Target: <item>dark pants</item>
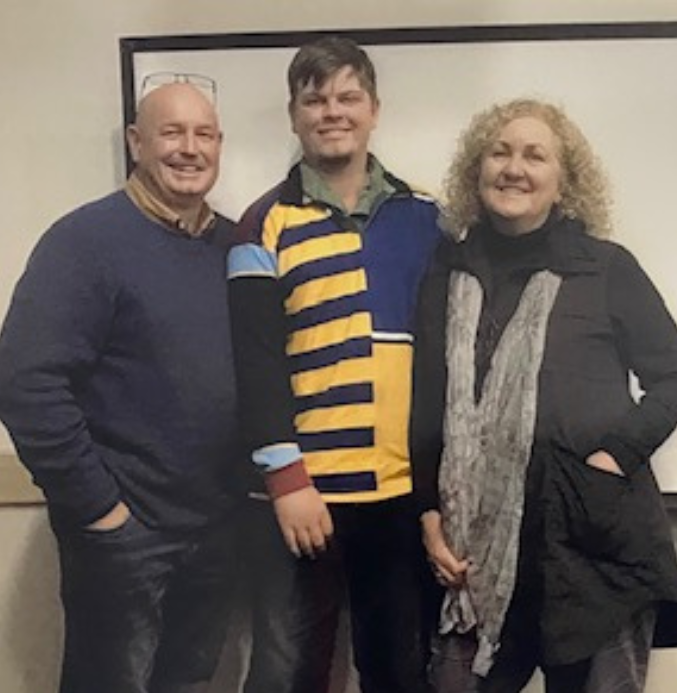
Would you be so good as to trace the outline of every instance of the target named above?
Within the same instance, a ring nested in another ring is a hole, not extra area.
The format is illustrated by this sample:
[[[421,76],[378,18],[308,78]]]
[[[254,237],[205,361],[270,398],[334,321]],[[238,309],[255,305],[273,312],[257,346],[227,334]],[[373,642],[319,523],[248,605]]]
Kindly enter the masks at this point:
[[[65,611],[65,649],[60,693],[168,693],[198,691],[200,683],[210,679],[216,667],[227,628],[239,561],[235,547],[237,528],[232,520],[189,532],[151,530],[133,516],[121,528],[107,532],[56,530],[62,574],[62,599]]]
[[[425,641],[422,624],[422,580],[427,573],[411,498],[407,497],[375,503],[330,506],[336,533],[327,551],[316,557],[296,559],[285,546],[270,504],[263,501],[252,501],[248,538],[251,551],[247,568],[253,609],[251,662],[244,693],[325,693],[328,689],[338,621],[345,591],[349,600],[353,651],[363,693],[421,693],[428,690],[425,673]]]
[[[574,664],[543,669],[546,693],[641,693],[644,688],[656,614],[652,609],[639,615],[629,623],[591,658]],[[478,646],[474,635],[451,635],[438,639],[431,665],[432,677],[437,693],[518,693],[527,685],[537,667],[538,659],[538,645],[529,638],[518,640],[510,637],[503,639],[493,667],[485,679],[472,675],[471,666]]]

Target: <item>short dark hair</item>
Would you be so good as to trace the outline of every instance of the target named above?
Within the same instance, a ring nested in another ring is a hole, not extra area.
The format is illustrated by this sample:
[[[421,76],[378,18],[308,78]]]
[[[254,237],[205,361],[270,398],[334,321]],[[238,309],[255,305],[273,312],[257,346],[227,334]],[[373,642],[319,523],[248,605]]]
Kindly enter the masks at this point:
[[[304,87],[311,83],[320,88],[333,74],[347,66],[353,69],[361,85],[375,101],[377,97],[376,75],[374,66],[366,51],[351,39],[337,36],[327,36],[304,45],[298,50],[289,67],[287,77],[290,99],[293,102]]]

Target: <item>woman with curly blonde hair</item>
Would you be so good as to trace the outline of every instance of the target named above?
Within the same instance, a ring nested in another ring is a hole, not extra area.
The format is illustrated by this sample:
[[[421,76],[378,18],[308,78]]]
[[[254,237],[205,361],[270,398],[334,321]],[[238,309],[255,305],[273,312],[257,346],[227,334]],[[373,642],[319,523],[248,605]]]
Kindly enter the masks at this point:
[[[431,567],[444,592],[439,636],[431,670],[438,693],[518,693],[538,667],[543,669],[548,693],[641,693],[652,641],[665,607],[677,601],[677,560],[649,457],[677,425],[677,328],[657,291],[630,252],[606,239],[610,226],[607,182],[586,138],[560,107],[534,99],[519,99],[491,107],[474,118],[461,140],[446,181],[446,207],[450,234],[441,243],[421,290],[415,350],[414,393],[411,433],[412,461],[426,549]],[[630,372],[638,377],[645,395],[635,402],[628,386]]]
[[[458,151],[449,169],[444,186],[445,204],[448,215],[448,221],[453,229],[465,230],[478,221],[482,208],[479,190],[476,184],[484,152],[503,125],[517,118],[534,117],[544,122],[556,134],[563,174],[560,190],[561,199],[558,206],[559,214],[583,221],[587,233],[599,237],[605,237],[611,234],[610,199],[608,180],[601,164],[584,135],[575,123],[571,121],[562,109],[553,104],[533,99],[518,99],[498,104],[474,117],[466,131],[460,136]]]

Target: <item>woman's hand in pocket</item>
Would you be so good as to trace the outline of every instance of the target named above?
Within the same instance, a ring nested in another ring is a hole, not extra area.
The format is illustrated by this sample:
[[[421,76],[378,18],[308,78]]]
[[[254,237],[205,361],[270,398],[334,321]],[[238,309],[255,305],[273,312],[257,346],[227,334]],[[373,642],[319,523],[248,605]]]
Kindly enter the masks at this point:
[[[614,458],[608,453],[600,449],[586,458],[586,463],[590,466],[603,471],[620,476],[626,476]]]

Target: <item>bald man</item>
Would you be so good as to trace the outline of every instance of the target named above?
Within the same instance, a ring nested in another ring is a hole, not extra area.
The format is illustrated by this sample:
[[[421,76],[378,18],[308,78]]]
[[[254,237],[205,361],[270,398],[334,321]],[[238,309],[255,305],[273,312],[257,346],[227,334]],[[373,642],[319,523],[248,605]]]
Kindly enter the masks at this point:
[[[190,84],[176,83],[158,88],[141,101],[136,122],[127,129],[128,145],[136,167],[124,189],[80,208],[55,223],[38,243],[18,284],[0,339],[0,417],[8,428],[21,459],[43,492],[59,548],[66,633],[61,693],[193,693],[204,689],[214,670],[224,636],[236,563],[234,518],[239,500],[239,470],[246,468],[238,435],[224,260],[232,241],[232,222],[214,213],[204,199],[217,178],[222,137],[214,108],[207,98]]]

